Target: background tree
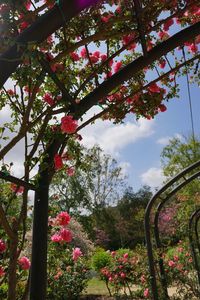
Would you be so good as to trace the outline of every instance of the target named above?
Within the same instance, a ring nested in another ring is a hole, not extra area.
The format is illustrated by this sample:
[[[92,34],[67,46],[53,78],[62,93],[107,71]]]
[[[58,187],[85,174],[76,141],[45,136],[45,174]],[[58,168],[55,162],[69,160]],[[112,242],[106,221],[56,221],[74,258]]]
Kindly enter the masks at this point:
[[[170,230],[175,239],[175,240],[184,239],[187,235],[189,216],[196,210],[200,203],[200,182],[198,178],[190,183],[182,189],[175,195],[167,206],[163,208],[161,215],[160,226],[164,228],[169,230],[167,234],[170,235]],[[164,175],[169,179],[171,178],[190,165],[194,163],[200,159],[200,142],[199,137],[189,136],[187,137],[177,137],[170,140],[168,145],[164,147],[164,148],[161,154],[161,158],[163,169]]]
[[[76,169],[75,173],[71,176],[64,170],[55,175],[51,185],[52,200],[55,199],[54,203],[58,205],[60,209],[67,211],[72,211],[73,214],[77,214],[87,212],[97,212],[102,208],[110,205],[114,205],[122,195],[126,185],[126,179],[122,169],[114,158],[102,151],[99,146],[95,146],[90,149],[82,149],[79,158],[79,168]],[[70,161],[75,154],[77,160],[77,154],[69,151],[64,156],[67,156]]]

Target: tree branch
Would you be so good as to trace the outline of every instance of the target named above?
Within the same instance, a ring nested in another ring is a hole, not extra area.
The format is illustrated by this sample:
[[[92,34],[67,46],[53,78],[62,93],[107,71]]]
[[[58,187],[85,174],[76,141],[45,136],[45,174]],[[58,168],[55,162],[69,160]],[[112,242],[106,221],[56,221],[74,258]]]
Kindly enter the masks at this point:
[[[95,89],[85,97],[82,99],[79,105],[78,116],[82,116],[85,113],[94,105],[98,104],[98,101],[102,99],[107,95],[115,88],[126,81],[132,78],[141,70],[160,58],[164,55],[173,50],[177,47],[183,44],[187,41],[195,37],[200,34],[200,22],[197,23],[177,33],[167,40],[162,42],[156,46],[150,51],[146,57],[142,56],[130,63],[101,84]]]
[[[11,47],[0,56],[0,71],[1,69],[0,78],[0,89],[9,77],[16,69],[22,60],[23,53],[27,48],[28,44],[36,44],[40,43],[46,39],[50,35],[60,28],[63,24],[63,18],[61,15],[61,10],[66,22],[70,21],[72,18],[78,14],[84,9],[100,1],[98,0],[88,0],[84,1],[76,0],[77,1],[71,0],[66,1],[64,0],[60,0],[59,5],[55,5],[55,6],[40,17],[30,26],[21,33],[17,38],[14,45]]]

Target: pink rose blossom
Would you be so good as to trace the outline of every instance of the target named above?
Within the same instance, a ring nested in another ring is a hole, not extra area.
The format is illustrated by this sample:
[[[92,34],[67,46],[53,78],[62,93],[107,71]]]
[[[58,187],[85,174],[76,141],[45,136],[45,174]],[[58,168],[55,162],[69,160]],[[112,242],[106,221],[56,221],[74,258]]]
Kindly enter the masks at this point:
[[[80,57],[79,59],[79,55],[75,52],[71,52],[70,55],[71,59],[74,61],[79,61]]]
[[[168,266],[170,267],[174,267],[175,266],[175,262],[171,260],[168,262]]]
[[[59,154],[55,154],[54,158],[54,162],[55,170],[58,170],[62,168],[63,167],[63,163],[62,158]]]
[[[80,57],[85,59],[86,57],[87,59],[87,52],[85,48],[82,48],[80,52]]]
[[[102,62],[103,62],[107,59],[107,55],[106,54],[102,54],[100,57]]]
[[[123,272],[121,272],[120,275],[120,277],[124,279],[125,277],[126,279],[126,274]]]
[[[74,261],[78,260],[79,257],[83,255],[81,250],[79,249],[81,248],[77,248],[73,249],[72,257]]]
[[[72,233],[67,229],[64,228],[60,230],[59,234],[61,237],[63,241],[67,242],[71,242],[72,238]]]
[[[4,270],[2,266],[0,266],[0,277],[3,277],[5,274]]]
[[[148,88],[149,91],[153,93],[160,93],[160,88],[156,83],[152,83]]]
[[[75,169],[72,167],[68,167],[70,168],[67,168],[66,172],[68,176],[74,176],[75,172]]]
[[[0,239],[0,253],[1,253],[5,252],[6,248],[6,245],[4,241]]]
[[[122,61],[121,63],[120,61],[116,63],[113,68],[115,74],[117,72],[121,69],[122,65]]]
[[[58,225],[60,225],[65,226],[69,224],[71,218],[67,212],[62,212],[58,214],[56,218],[58,223]]]
[[[144,291],[144,297],[147,298],[149,297],[149,289],[147,287]]]
[[[168,31],[170,26],[172,26],[174,23],[174,21],[172,17],[171,19],[167,20],[164,25],[163,28],[164,31]]]
[[[22,186],[17,186],[16,184],[12,183],[11,184],[11,188],[13,192],[18,194],[23,193],[24,189],[24,187]]]
[[[55,235],[51,236],[51,241],[58,243],[62,241],[62,237],[58,234],[53,234]]]
[[[43,95],[43,100],[51,106],[54,105],[54,100],[51,94],[49,93],[45,93],[44,97]]]
[[[66,133],[71,134],[75,132],[78,126],[78,123],[76,119],[75,121],[71,115],[69,115],[67,116],[62,117],[61,122],[61,128],[62,132]]]
[[[25,256],[21,257],[18,261],[18,263],[23,270],[29,270],[31,265],[30,260]]]

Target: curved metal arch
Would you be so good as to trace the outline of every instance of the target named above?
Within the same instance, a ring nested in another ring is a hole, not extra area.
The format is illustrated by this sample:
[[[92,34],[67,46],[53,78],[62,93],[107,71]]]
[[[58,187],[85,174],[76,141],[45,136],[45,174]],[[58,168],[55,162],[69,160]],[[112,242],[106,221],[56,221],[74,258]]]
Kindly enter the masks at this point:
[[[188,177],[192,171],[200,167],[200,160],[185,169],[177,175],[166,184],[152,197],[147,206],[145,213],[144,225],[145,227],[145,233],[147,248],[149,266],[150,276],[150,280],[152,292],[153,300],[159,300],[157,286],[156,274],[154,264],[154,259],[153,248],[151,238],[150,220],[150,216],[152,209],[154,205],[158,199],[162,202],[166,202],[170,197],[183,187],[196,178],[200,175],[200,170],[194,174]],[[168,297],[165,278],[161,276],[162,280],[161,281],[166,297]],[[156,234],[158,245],[160,245],[159,234]],[[163,268],[163,273],[164,271],[163,263],[159,260],[161,263],[160,268]],[[169,189],[175,185],[176,185],[172,191]],[[182,178],[182,182],[180,184],[179,182]],[[167,193],[168,189],[170,191]]]
[[[200,214],[198,214],[198,215],[195,222],[195,231],[197,246],[200,254],[200,238],[198,232],[198,223],[200,219]]]
[[[154,233],[156,246],[158,249],[163,247],[164,246],[161,241],[160,238],[159,230],[158,226],[160,213],[161,213],[162,209],[169,200],[171,200],[171,197],[175,194],[183,187],[195,179],[200,176],[200,171],[199,171],[187,178],[187,182],[185,181],[180,184],[173,190],[159,203],[157,207],[155,216],[154,221]],[[162,256],[163,255],[160,255],[158,263],[159,265],[161,277],[161,281],[162,287],[166,297],[167,300],[169,297],[167,289],[167,284],[164,267]],[[197,268],[197,264],[194,265],[198,273],[199,268]],[[196,230],[196,234],[198,235],[198,233]]]
[[[196,242],[198,246],[199,253],[200,255],[200,250],[198,238],[198,232],[197,230],[198,222],[200,219],[200,208],[199,208],[192,214],[189,220],[189,227],[188,225],[189,233],[189,238],[191,250],[193,258],[195,268],[197,271],[198,281],[200,286],[200,267],[198,259],[196,252],[195,242],[193,238],[193,229],[194,227]]]

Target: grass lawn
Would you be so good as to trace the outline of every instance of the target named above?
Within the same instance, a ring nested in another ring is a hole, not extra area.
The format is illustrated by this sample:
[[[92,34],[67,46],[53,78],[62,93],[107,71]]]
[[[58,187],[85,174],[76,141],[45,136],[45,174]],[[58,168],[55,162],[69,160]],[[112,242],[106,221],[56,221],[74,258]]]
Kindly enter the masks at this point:
[[[95,295],[109,295],[108,291],[106,287],[106,284],[102,281],[99,279],[95,277],[93,278],[88,282],[88,286],[84,293],[82,294]]]

